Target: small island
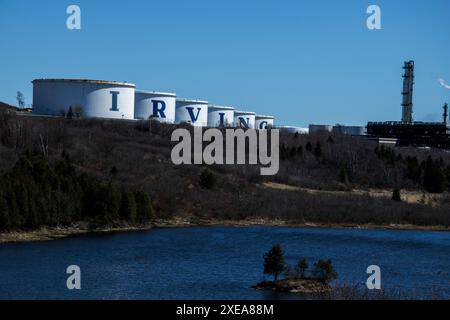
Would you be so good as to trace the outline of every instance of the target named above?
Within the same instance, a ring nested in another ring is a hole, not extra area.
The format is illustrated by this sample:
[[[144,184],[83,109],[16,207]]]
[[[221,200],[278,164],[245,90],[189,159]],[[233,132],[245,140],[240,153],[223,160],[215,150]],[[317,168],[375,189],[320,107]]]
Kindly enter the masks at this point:
[[[264,255],[264,274],[273,275],[274,281],[262,281],[251,288],[259,290],[272,290],[278,292],[284,292],[308,294],[323,293],[331,292],[332,288],[329,283],[333,280],[337,278],[338,275],[333,266],[331,260],[319,260],[316,262],[310,276],[306,276],[309,266],[308,260],[305,258],[300,259],[295,267],[287,267],[284,257],[283,251],[280,245],[274,245],[271,250]],[[278,279],[279,275],[285,273],[285,279]]]

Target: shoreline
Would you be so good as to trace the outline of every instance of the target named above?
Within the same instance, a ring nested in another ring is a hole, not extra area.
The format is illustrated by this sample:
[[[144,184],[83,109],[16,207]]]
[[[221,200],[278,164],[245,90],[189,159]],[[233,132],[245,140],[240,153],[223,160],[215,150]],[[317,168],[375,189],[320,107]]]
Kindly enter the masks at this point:
[[[34,242],[57,240],[79,235],[120,233],[146,231],[159,228],[178,228],[201,227],[246,227],[257,226],[278,227],[301,228],[334,228],[347,229],[370,230],[387,230],[410,231],[450,232],[450,227],[438,226],[421,226],[406,224],[391,224],[387,225],[365,224],[331,223],[295,223],[279,220],[254,219],[238,220],[219,220],[215,219],[195,220],[184,218],[175,218],[168,220],[156,220],[147,224],[132,226],[128,225],[95,229],[90,228],[81,225],[77,226],[48,228],[42,228],[38,230],[28,231],[19,231],[7,233],[0,233],[0,244],[11,243]]]

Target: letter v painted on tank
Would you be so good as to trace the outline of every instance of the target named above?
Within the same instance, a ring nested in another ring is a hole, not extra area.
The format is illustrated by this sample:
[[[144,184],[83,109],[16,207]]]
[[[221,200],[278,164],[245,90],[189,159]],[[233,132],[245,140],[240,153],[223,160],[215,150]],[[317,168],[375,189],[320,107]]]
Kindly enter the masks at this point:
[[[191,119],[192,124],[193,123],[196,123],[198,119],[201,109],[202,108],[197,108],[197,113],[198,114],[194,115],[194,108],[192,107],[186,107],[186,109],[188,112]]]
[[[118,91],[110,91],[110,92],[112,96],[112,106],[110,110],[111,111],[119,111],[118,104],[118,95],[121,93]]]

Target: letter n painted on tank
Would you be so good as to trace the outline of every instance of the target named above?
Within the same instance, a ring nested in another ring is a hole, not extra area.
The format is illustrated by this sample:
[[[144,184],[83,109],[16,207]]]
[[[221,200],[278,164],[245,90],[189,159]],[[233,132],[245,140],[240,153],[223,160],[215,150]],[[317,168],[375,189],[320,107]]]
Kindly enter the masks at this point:
[[[219,113],[220,118],[219,123],[220,126],[222,126],[226,123],[224,123],[224,119],[225,113]]]
[[[110,110],[111,111],[119,111],[118,104],[118,95],[121,93],[117,91],[110,91],[110,92],[112,96],[112,106]]]
[[[197,108],[197,113],[198,114],[194,115],[194,110],[193,112],[194,108],[192,107],[186,107],[186,108],[188,111],[192,123],[196,123],[197,119],[198,121],[199,114],[201,110],[201,108]]]
[[[164,112],[166,108],[166,104],[164,101],[158,100],[152,100],[153,108],[153,117],[156,118],[166,118],[166,116]]]
[[[266,129],[268,124],[268,122],[266,121],[262,121],[259,126],[259,129]]]
[[[239,119],[240,127],[243,128],[249,129],[250,118],[246,118],[246,121],[243,117],[239,117]]]

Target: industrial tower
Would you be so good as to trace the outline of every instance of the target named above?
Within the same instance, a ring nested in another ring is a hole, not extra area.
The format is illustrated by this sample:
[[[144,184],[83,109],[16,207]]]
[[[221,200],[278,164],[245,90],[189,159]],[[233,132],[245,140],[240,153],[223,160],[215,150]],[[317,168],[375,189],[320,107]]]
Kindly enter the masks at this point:
[[[413,123],[413,102],[412,98],[413,98],[414,74],[414,61],[411,60],[404,63],[403,69],[405,70],[403,77],[404,78],[403,83],[403,91],[402,93],[403,97],[402,108],[403,106],[402,115],[402,122],[409,123]]]

